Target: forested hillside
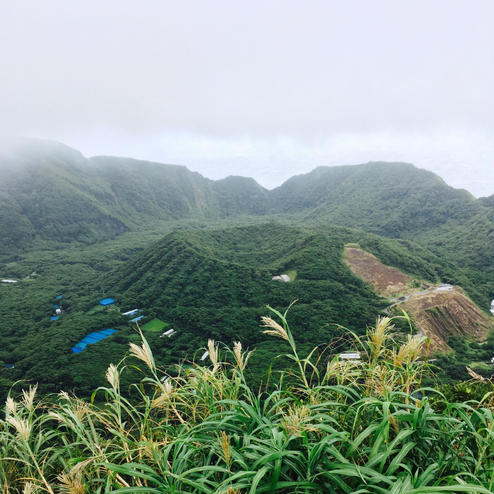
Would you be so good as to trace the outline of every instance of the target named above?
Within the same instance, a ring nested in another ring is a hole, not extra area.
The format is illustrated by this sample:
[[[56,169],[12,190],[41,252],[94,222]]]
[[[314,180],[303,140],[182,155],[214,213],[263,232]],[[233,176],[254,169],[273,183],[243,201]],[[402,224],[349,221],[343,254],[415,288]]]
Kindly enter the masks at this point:
[[[184,166],[166,165],[124,158],[100,157],[86,159],[79,152],[61,144],[42,141],[28,141],[7,152],[0,152],[0,256],[4,258],[35,248],[53,248],[58,243],[80,242],[87,244],[114,237],[125,231],[151,228],[159,220],[170,221],[187,218],[220,218],[237,214],[264,214],[267,210],[268,192],[251,179],[236,177],[214,182],[188,170]]]
[[[376,163],[354,166],[320,167],[309,173],[291,178],[281,186],[271,192],[272,204],[276,205],[276,211],[302,215],[305,222],[312,222],[317,225],[336,224],[357,228],[386,237],[409,239],[427,248],[445,260],[468,270],[467,274],[485,294],[484,304],[493,297],[494,257],[490,246],[494,245],[494,210],[492,198],[476,199],[466,191],[447,186],[441,178],[428,171],[418,169],[412,165],[404,163]]]
[[[43,391],[73,388],[85,393],[100,383],[107,364],[122,357],[135,336],[135,326],[119,313],[137,307],[145,323],[156,317],[177,331],[172,338],[159,338],[159,332],[148,336],[161,363],[172,364],[183,358],[193,358],[210,336],[228,343],[236,339],[257,349],[250,367],[253,378],[262,379],[260,368],[277,350],[259,332],[259,319],[267,304],[281,308],[298,299],[290,317],[302,333],[298,336],[302,348],[337,341],[339,324],[359,333],[388,304],[343,265],[342,254],[345,243],[356,243],[388,265],[427,282],[459,284],[485,312],[493,295],[492,270],[492,198],[476,199],[466,192],[448,187],[438,176],[406,164],[373,163],[346,167],[319,168],[308,174],[291,179],[270,192],[249,178],[231,177],[214,182],[179,166],[110,157],[85,158],[78,152],[57,143],[35,141],[0,156],[0,278],[12,278],[19,283],[0,284],[0,385],[4,394],[16,379],[38,380]],[[90,333],[107,328],[118,330],[102,344],[91,345],[81,354],[73,355],[70,348]],[[117,300],[113,311],[93,311],[99,299],[110,296]],[[62,316],[51,322],[57,295],[63,295]],[[291,282],[273,281],[271,277],[283,274],[291,277]]]
[[[245,216],[275,215],[292,223],[347,226],[388,237],[412,239],[450,261],[472,269],[485,290],[494,296],[489,280],[493,272],[493,257],[488,245],[494,242],[492,198],[476,199],[467,192],[447,186],[442,179],[432,173],[404,163],[370,163],[363,165],[331,167],[319,167],[310,173],[291,178],[278,188],[268,191],[249,178],[231,177],[217,181],[207,179],[180,166],[159,164],[125,158],[105,157],[85,158],[78,152],[60,144],[42,141],[28,141],[14,151],[0,155],[0,246],[3,257],[37,247],[54,247],[56,243],[73,241],[92,243],[113,237],[124,231],[151,228],[158,222],[189,218],[204,221]]]
[[[326,344],[340,332],[335,324],[342,324],[360,333],[386,304],[348,270],[341,260],[343,244],[352,237],[338,228],[329,236],[273,224],[207,231],[172,233],[139,254],[130,257],[123,252],[101,253],[102,263],[94,263],[94,250],[75,251],[64,259],[60,254],[56,265],[46,260],[38,264],[37,276],[14,285],[0,286],[2,325],[0,361],[16,364],[14,369],[0,369],[5,386],[19,378],[39,381],[44,391],[73,387],[83,394],[99,383],[109,362],[121,358],[135,335],[135,325],[119,313],[135,308],[140,308],[144,323],[158,317],[178,332],[171,338],[160,338],[161,332],[149,334],[149,339],[162,364],[172,364],[184,358],[193,358],[211,337],[227,342],[239,339],[246,345],[257,348],[252,370],[255,374],[273,356],[276,349],[259,331],[259,318],[268,303],[282,309],[295,299],[299,300],[293,310],[293,318],[301,327],[301,345]],[[103,343],[92,345],[78,355],[71,353],[71,347],[89,332],[113,327],[119,332]],[[98,300],[107,295],[113,296],[120,310],[91,312]],[[55,296],[63,293],[63,313],[59,320],[50,322]],[[286,271],[296,271],[294,282],[286,283],[271,280],[272,276]]]

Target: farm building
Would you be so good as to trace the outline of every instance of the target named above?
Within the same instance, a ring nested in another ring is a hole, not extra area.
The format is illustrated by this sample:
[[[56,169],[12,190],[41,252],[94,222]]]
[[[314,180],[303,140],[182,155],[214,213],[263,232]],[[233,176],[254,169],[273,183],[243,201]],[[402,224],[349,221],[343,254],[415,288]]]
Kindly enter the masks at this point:
[[[168,330],[163,333],[160,337],[160,338],[164,336],[170,337],[176,332],[175,329],[172,328]]]
[[[453,286],[449,284],[440,284],[435,290],[436,292],[440,292],[451,291],[453,288]]]
[[[115,329],[108,328],[100,331],[93,332],[88,335],[81,340],[72,347],[72,353],[79,353],[86,349],[87,345],[91,344],[96,343],[104,339],[117,332]]]
[[[123,313],[122,314],[122,315],[127,316],[132,316],[136,315],[139,311],[139,309],[132,309],[134,310],[127,311]]]
[[[291,281],[289,276],[286,274],[282,274],[278,276],[273,276],[272,279],[273,280],[285,282],[289,282]]]

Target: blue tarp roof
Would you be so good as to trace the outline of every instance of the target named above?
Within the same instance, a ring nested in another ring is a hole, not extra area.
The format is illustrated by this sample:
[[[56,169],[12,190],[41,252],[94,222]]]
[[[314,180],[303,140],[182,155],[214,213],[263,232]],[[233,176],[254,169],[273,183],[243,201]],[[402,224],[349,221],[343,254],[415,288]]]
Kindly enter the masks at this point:
[[[99,304],[105,306],[113,304],[115,302],[113,298],[104,298],[99,301]]]
[[[59,316],[51,316],[50,319],[51,321],[55,321],[59,319]]]
[[[136,322],[142,319],[143,319],[144,315],[143,315],[136,317],[130,320],[130,322]]]
[[[75,344],[72,348],[72,353],[79,353],[86,349],[87,345],[90,344],[96,343],[100,341],[117,332],[118,331],[114,329],[110,328],[94,332],[93,332],[84,337],[81,341]]]
[[[108,328],[108,329],[103,330],[99,331],[100,334],[104,334],[109,336],[110,335],[115,333],[116,331],[116,330]]]
[[[57,309],[61,308],[60,307],[58,304],[54,304],[54,308]]]
[[[59,295],[54,298],[57,300],[61,300],[62,299],[62,295]]]
[[[14,364],[10,363],[5,363],[5,367],[10,369],[13,368],[14,368]]]

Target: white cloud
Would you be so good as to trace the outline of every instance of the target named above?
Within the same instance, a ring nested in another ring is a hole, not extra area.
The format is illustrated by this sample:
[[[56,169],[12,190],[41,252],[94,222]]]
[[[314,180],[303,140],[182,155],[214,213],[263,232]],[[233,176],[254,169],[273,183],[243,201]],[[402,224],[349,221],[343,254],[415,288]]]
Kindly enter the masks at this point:
[[[101,154],[127,156],[167,163],[181,164],[210,178],[217,179],[230,175],[253,176],[259,183],[268,188],[276,187],[293,175],[307,172],[320,165],[334,165],[357,164],[369,161],[404,161],[434,172],[443,178],[448,184],[458,188],[465,188],[478,197],[494,194],[494,183],[490,179],[494,153],[491,135],[487,132],[438,132],[422,133],[388,132],[336,133],[330,136],[311,139],[296,138],[287,136],[259,137],[246,135],[221,138],[187,133],[171,133],[163,132],[150,135],[140,135],[102,127],[80,135],[62,134],[62,141],[81,150],[87,155]]]
[[[490,136],[494,134],[494,55],[493,30],[494,3],[490,0],[417,0],[411,3],[388,0],[309,1],[285,0],[234,2],[227,0],[148,1],[118,0],[71,2],[64,0],[4,2],[0,7],[0,56],[3,76],[0,80],[0,133],[44,137],[67,142],[87,153],[121,154],[184,163],[212,177],[236,173],[255,176],[268,187],[318,164],[351,163],[380,159],[409,161],[437,172],[452,184],[483,195],[489,188],[483,181],[493,157]]]

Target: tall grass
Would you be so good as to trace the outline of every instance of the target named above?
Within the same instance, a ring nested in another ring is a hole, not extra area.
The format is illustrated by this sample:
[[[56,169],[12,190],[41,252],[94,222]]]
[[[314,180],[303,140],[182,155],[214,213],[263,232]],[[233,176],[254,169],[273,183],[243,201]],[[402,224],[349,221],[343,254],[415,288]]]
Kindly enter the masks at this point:
[[[38,400],[35,387],[24,391],[21,398],[7,400],[4,419],[0,420],[0,487],[5,494],[196,493],[376,493],[411,494],[442,492],[492,493],[494,482],[494,430],[492,408],[480,402],[450,403],[437,391],[420,387],[428,365],[419,359],[424,342],[415,336],[399,344],[394,340],[393,319],[381,317],[363,338],[354,337],[353,344],[362,356],[361,361],[343,361],[335,357],[324,362],[316,350],[302,358],[297,351],[296,342],[287,322],[287,313],[273,312],[262,320],[265,333],[288,341],[293,366],[270,391],[258,394],[247,385],[244,373],[250,355],[236,342],[232,349],[220,348],[214,341],[208,341],[209,365],[177,366],[170,375],[159,368],[143,335],[141,346],[131,344],[129,357],[107,369],[107,386],[96,389],[90,403],[64,393]],[[120,375],[138,359],[146,376],[132,387],[129,399],[120,390]],[[436,406],[428,398],[433,393]]]

